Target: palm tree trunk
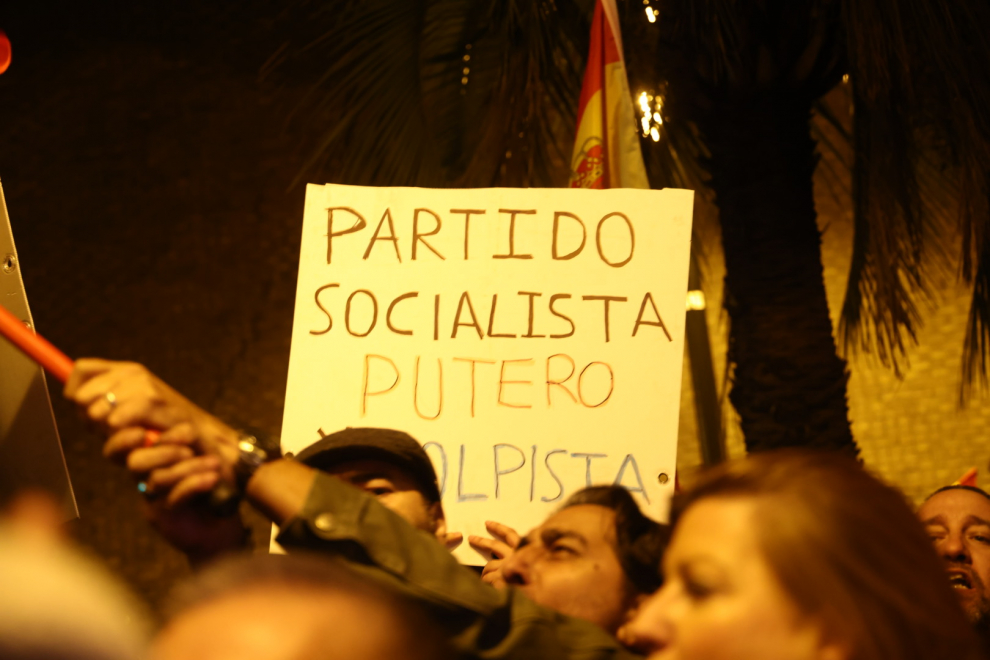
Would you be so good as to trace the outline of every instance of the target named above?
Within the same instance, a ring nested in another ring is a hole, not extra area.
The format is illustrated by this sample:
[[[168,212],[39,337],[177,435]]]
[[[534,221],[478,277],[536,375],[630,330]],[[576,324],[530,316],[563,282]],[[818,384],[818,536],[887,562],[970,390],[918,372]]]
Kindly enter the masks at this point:
[[[809,132],[810,105],[787,93],[764,92],[742,101],[715,104],[719,110],[698,123],[711,153],[709,169],[719,208],[726,265],[725,300],[730,317],[729,360],[733,366],[731,400],[739,414],[749,452],[788,446],[814,447],[859,453],[851,435],[846,398],[847,369],[845,361],[837,355],[827,304],[813,195],[814,145]]]

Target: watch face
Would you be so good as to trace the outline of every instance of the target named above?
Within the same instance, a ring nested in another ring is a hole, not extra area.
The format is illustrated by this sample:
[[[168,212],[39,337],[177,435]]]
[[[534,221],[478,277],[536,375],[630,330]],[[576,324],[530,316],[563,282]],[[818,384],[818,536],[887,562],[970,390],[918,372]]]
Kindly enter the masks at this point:
[[[246,453],[253,454],[260,450],[254,442],[255,438],[251,437],[243,437],[238,443],[238,447],[241,452]]]
[[[239,440],[248,442],[253,446],[262,450],[268,459],[272,459],[281,456],[281,444],[279,438],[271,435],[251,426],[239,426]]]
[[[261,464],[265,462],[269,459],[268,453],[256,444],[256,439],[252,436],[242,436],[238,443],[239,455],[239,462],[249,467],[252,472]]]

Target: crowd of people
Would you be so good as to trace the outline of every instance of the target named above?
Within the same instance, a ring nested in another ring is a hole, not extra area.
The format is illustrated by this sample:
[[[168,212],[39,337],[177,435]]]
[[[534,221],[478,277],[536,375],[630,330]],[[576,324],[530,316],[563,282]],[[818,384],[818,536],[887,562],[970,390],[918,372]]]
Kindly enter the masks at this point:
[[[643,514],[634,498],[621,486],[592,486],[576,493],[538,527],[523,534],[497,522],[486,523],[491,536],[465,539],[491,559],[479,573],[456,562],[449,549],[465,540],[447,525],[433,466],[417,440],[398,430],[349,428],[327,436],[294,457],[282,457],[276,443],[238,431],[187,400],[139,364],[80,359],[64,392],[106,436],[105,454],[131,471],[147,501],[148,520],[199,569],[192,581],[178,590],[165,625],[149,639],[145,618],[112,589],[65,581],[75,598],[102,603],[92,615],[115,607],[130,613],[96,636],[121,642],[82,650],[53,637],[0,634],[0,658],[69,658],[238,659],[377,658],[428,660],[447,658],[599,660],[643,657],[691,660],[861,660],[984,657],[990,617],[990,496],[976,487],[952,486],[936,491],[914,512],[903,495],[845,456],[790,450],[756,455],[712,468],[673,502],[669,527]],[[251,551],[236,503],[245,500],[276,524],[283,556]],[[5,589],[0,606],[15,609],[20,596]],[[0,556],[5,540],[32,535],[0,528]],[[0,570],[20,564],[10,556]]]

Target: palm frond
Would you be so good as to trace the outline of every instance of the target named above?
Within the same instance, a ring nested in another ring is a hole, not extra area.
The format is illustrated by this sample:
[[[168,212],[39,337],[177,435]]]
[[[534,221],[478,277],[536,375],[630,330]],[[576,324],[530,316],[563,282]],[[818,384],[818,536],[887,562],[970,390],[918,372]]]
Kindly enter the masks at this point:
[[[854,89],[856,157],[854,186],[857,234],[849,287],[843,311],[844,342],[877,349],[883,359],[895,361],[905,348],[905,338],[913,338],[920,320],[911,293],[925,294],[928,278],[920,253],[926,248],[939,264],[949,226],[959,226],[962,236],[962,278],[976,286],[965,348],[964,389],[978,373],[986,375],[985,338],[990,317],[990,295],[979,284],[987,254],[983,239],[990,225],[986,202],[987,178],[990,173],[990,116],[984,111],[990,101],[990,49],[982,36],[990,26],[990,7],[985,3],[946,3],[939,0],[860,0],[842,3]]]
[[[291,44],[267,69],[285,72],[295,66],[312,70],[314,61],[323,64],[311,91],[292,117],[308,126],[328,126],[311,144],[303,178],[320,168],[336,181],[380,185],[551,185],[565,180],[569,156],[561,147],[571,139],[589,26],[585,0],[525,1],[410,0],[400,3],[382,0],[336,3],[332,12],[306,2],[310,23],[323,29],[303,43]]]
[[[990,309],[990,234],[987,230],[988,223],[972,227],[968,247],[979,246],[979,252],[972,256],[972,267],[976,269],[972,276],[974,290],[969,312],[964,343],[963,366],[963,379],[960,391],[960,403],[965,404],[971,395],[972,385],[977,384],[985,391],[990,387]],[[974,208],[968,211],[975,215],[981,212],[986,219],[987,207]]]
[[[441,168],[431,143],[427,120],[422,108],[419,63],[424,8],[416,2],[397,3],[380,0],[338,3],[330,14],[322,7],[315,8],[311,16],[312,23],[332,21],[333,28],[306,43],[295,45],[282,67],[305,66],[311,70],[313,59],[323,63],[322,74],[316,78],[312,91],[298,106],[294,119],[310,126],[325,127],[316,136],[306,165],[309,171],[317,164],[344,162],[349,166],[336,177],[340,182],[365,184],[388,179],[396,185],[435,185],[440,179]],[[401,144],[413,157],[409,159],[392,158],[388,147],[392,144]]]
[[[925,276],[925,249],[935,255],[943,253],[941,220],[944,210],[923,194],[916,168],[921,159],[914,140],[904,138],[912,134],[911,127],[906,125],[904,116],[892,111],[898,100],[864,102],[853,78],[855,111],[853,136],[855,148],[853,174],[854,234],[853,254],[839,331],[843,346],[848,350],[858,347],[877,354],[881,361],[900,373],[900,361],[906,353],[908,341],[914,342],[922,318],[916,298],[931,296],[930,278]]]
[[[964,370],[966,382],[987,380],[990,309],[987,184],[990,175],[990,47],[983,37],[990,25],[990,3],[935,0],[650,0],[660,16],[654,25],[646,23],[639,0],[620,2],[632,90],[648,89],[665,96],[662,140],[644,139],[644,154],[652,185],[705,189],[709,151],[703,127],[721,121],[715,110],[767,89],[811,102],[826,93],[848,69],[855,108],[853,131],[819,108],[819,115],[836,130],[830,134],[853,139],[855,246],[841,326],[841,341],[847,348],[872,350],[896,370],[915,337],[934,281],[945,265],[950,225],[961,228],[961,276],[974,286]],[[324,129],[312,138],[305,178],[319,168],[335,181],[383,185],[560,185],[566,178],[593,0],[343,0],[332,4],[296,0],[312,34],[280,50],[268,68],[284,73],[297,66],[317,82],[293,119]],[[845,147],[818,131],[819,148],[839,153]]]

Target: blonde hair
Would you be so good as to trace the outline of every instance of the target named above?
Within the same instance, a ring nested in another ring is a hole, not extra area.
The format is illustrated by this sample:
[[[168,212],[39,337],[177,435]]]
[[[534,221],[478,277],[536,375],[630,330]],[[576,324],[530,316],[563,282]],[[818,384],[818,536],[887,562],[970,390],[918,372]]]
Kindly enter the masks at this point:
[[[944,567],[903,495],[874,478],[852,459],[841,455],[797,450],[784,450],[760,454],[713,468],[689,492],[675,498],[672,514],[673,523],[694,502],[713,497],[753,497],[757,504],[757,535],[766,560],[785,590],[805,614],[820,618],[828,635],[847,650],[849,660],[952,658],[956,660],[981,657],[978,641],[950,587]]]

